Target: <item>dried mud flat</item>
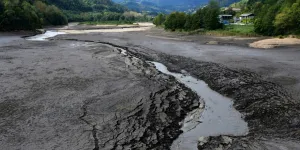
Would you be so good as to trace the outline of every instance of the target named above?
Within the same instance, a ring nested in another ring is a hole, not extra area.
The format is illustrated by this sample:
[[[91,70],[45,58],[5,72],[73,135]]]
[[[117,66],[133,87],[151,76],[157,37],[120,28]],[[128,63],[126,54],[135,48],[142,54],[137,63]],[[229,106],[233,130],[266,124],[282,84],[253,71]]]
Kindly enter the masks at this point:
[[[123,56],[118,50],[108,45],[82,42],[63,41],[35,42],[22,41],[1,48],[1,84],[0,115],[1,119],[0,128],[0,141],[2,149],[112,149],[168,149],[172,142],[181,132],[179,122],[184,118],[185,114],[199,105],[198,96],[179,83],[173,78],[160,73],[143,61],[130,56]]]
[[[3,149],[145,149],[169,149],[171,144],[180,135],[180,123],[184,118],[186,114],[199,106],[198,96],[192,91],[176,81],[173,77],[165,75],[159,72],[152,66],[144,61],[148,60],[160,62],[166,65],[170,71],[179,72],[183,69],[195,77],[205,81],[214,90],[224,95],[234,99],[234,107],[244,115],[250,129],[249,135],[238,137],[228,135],[200,138],[198,149],[282,149],[299,149],[300,121],[299,100],[295,98],[295,94],[291,94],[286,87],[266,79],[264,75],[258,73],[254,70],[228,67],[228,63],[222,65],[202,53],[207,59],[196,58],[189,55],[199,55],[196,45],[186,39],[182,41],[167,38],[163,39],[149,36],[153,34],[145,32],[103,33],[82,34],[74,35],[61,35],[48,42],[34,42],[22,41],[1,45],[0,50],[0,69],[1,84],[0,115],[1,119],[0,126],[0,142]],[[127,55],[122,54],[121,48],[127,50]],[[186,53],[179,51],[180,48],[187,49]],[[207,47],[213,49],[220,47]]]

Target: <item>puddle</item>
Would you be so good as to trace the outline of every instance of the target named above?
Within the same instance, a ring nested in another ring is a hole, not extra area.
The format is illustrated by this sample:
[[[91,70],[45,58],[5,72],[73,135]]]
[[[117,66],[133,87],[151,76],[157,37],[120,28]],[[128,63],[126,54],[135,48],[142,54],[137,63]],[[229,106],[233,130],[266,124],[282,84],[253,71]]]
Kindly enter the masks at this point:
[[[203,105],[199,107],[199,108],[188,114],[184,121],[182,129],[183,133],[173,143],[171,147],[172,150],[197,150],[197,143],[200,136],[207,136],[230,135],[238,136],[241,135],[246,135],[248,132],[248,127],[246,122],[242,119],[242,115],[236,110],[234,109],[232,100],[226,97],[225,97],[209,88],[207,84],[203,81],[197,79],[191,76],[182,74],[169,72],[167,69],[167,67],[160,63],[155,62],[151,62],[161,72],[175,77],[177,80],[193,90],[201,97],[202,104],[205,103],[205,107],[203,110]]]
[[[43,34],[39,34],[31,37],[26,38],[26,40],[35,41],[48,41],[48,38],[54,37],[61,34],[66,34],[63,32],[51,31],[47,31]]]

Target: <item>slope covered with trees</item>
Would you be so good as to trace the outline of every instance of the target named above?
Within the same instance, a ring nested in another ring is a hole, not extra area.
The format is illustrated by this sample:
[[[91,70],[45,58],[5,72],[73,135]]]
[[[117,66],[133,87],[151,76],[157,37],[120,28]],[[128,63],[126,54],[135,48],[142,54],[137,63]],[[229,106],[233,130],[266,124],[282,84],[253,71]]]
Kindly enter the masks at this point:
[[[147,20],[148,18],[142,15],[133,12],[129,12],[127,8],[119,4],[116,4],[110,0],[0,0],[0,30],[4,31],[15,30],[30,30],[40,28],[45,25],[63,25],[68,23],[68,21],[114,21],[131,22],[137,19],[143,20]]]
[[[253,11],[256,15],[256,18],[254,23],[255,31],[256,32],[265,35],[272,35],[295,34],[300,34],[300,0],[249,0],[248,3],[248,9]]]
[[[122,4],[133,10],[138,12],[142,12],[144,11],[149,12],[153,14],[158,13],[170,13],[173,11],[177,11],[192,12],[201,6],[207,5],[208,4],[210,0],[112,0],[118,3]],[[218,0],[219,4],[222,6],[228,6],[233,3],[240,1],[238,0]]]
[[[0,3],[0,30],[28,30],[33,29],[40,28],[44,25],[60,25],[67,24],[67,19],[66,17],[56,6],[52,5],[48,5],[41,1],[37,0],[1,0]]]
[[[58,7],[59,8],[66,14],[69,21],[88,21],[101,20],[98,18],[118,18],[114,16],[118,16],[128,10],[127,8],[119,4],[114,3],[110,0],[45,0],[47,3],[52,4]]]

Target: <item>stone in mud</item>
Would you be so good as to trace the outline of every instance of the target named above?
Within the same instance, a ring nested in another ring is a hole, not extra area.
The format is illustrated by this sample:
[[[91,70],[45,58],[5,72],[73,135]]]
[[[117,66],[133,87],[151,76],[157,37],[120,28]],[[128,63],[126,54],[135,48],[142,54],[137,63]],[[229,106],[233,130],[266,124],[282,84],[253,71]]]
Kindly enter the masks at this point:
[[[203,147],[208,141],[209,143],[210,137],[205,137],[201,136],[200,138],[199,136],[198,143],[198,147]]]
[[[35,32],[37,34],[43,34],[47,31],[44,29],[36,29]]]
[[[233,141],[230,137],[226,136],[222,136],[222,143],[228,145],[228,144],[232,144],[232,140]]]
[[[217,41],[210,41],[205,44],[209,45],[218,45],[220,43]]]
[[[232,143],[233,143],[233,139],[227,136],[212,136],[208,137],[201,137],[199,138],[198,149],[201,150],[219,150],[228,149],[230,148]]]

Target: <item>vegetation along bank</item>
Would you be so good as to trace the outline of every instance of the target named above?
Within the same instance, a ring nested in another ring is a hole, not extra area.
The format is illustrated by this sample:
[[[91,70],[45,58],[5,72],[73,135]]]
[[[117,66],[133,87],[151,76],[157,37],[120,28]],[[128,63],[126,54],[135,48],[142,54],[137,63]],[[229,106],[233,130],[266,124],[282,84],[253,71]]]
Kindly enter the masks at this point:
[[[206,6],[198,9],[195,13],[190,14],[182,12],[174,12],[168,15],[160,14],[156,16],[153,22],[156,26],[163,26],[167,30],[176,31],[174,30],[185,31],[192,31],[202,29],[207,32],[213,30],[215,34],[226,35],[244,35],[249,36],[262,35],[266,36],[289,35],[291,34],[296,35],[300,35],[300,0],[288,0],[284,1],[280,0],[243,0],[221,9],[217,1],[212,1]],[[228,27],[229,24],[235,24],[230,26]]]

